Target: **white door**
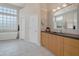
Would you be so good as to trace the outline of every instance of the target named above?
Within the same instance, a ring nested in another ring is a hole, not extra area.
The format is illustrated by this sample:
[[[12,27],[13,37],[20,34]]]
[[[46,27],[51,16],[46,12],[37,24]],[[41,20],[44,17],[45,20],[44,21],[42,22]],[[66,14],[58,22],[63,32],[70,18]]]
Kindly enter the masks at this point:
[[[39,19],[38,15],[31,15],[29,21],[29,30],[30,42],[34,43],[38,45],[40,44],[39,41],[40,43],[39,36],[40,38],[39,33],[40,35],[39,31],[40,31],[39,27],[40,23],[39,25]]]

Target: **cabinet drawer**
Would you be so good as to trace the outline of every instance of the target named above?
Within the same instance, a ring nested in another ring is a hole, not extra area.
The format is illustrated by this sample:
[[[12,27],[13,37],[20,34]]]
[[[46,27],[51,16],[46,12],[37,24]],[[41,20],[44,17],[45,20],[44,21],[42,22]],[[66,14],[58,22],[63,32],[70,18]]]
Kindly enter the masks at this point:
[[[64,38],[64,44],[76,47],[79,47],[79,40],[74,39],[70,38]]]
[[[64,48],[64,55],[67,56],[79,56],[79,48],[73,47],[74,46],[69,46],[65,45]]]
[[[64,38],[64,55],[69,56],[79,56],[79,40],[74,39],[70,38]]]

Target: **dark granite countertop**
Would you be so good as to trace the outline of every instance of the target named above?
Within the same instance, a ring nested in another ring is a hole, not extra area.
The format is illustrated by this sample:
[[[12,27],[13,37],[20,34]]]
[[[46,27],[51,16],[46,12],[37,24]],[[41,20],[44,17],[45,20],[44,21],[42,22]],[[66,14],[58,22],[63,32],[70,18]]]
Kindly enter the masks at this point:
[[[55,32],[51,32],[41,31],[43,32],[56,35],[60,36],[67,37],[79,40],[79,35],[72,34],[66,33]]]

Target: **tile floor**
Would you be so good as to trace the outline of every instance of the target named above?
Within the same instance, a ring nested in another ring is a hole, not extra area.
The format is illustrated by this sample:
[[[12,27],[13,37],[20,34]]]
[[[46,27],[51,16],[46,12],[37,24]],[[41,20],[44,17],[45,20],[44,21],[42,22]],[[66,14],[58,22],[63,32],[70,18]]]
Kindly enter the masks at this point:
[[[54,56],[54,54],[53,54],[45,48],[43,47],[38,46],[32,43],[24,41],[24,40],[15,39],[13,40],[0,40],[0,56]]]

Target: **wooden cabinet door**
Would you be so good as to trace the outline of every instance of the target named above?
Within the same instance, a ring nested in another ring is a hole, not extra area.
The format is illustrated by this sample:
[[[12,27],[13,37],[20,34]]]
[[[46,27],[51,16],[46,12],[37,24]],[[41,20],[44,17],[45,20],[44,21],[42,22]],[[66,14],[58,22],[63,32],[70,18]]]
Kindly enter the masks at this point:
[[[74,39],[70,38],[64,38],[64,55],[67,56],[79,56],[79,40]]]
[[[53,35],[51,34],[47,35],[49,36],[48,43],[48,48],[52,53],[53,51]]]
[[[48,34],[46,33],[42,33],[41,36],[41,42],[42,46],[47,47],[48,45]]]
[[[48,45],[48,49],[53,53],[56,55],[63,55],[63,37],[55,35],[49,34],[48,37],[49,35]]]
[[[53,53],[56,55],[63,55],[63,37],[51,34],[46,33],[42,33],[42,40],[41,41],[43,46],[47,48]]]
[[[45,33],[41,33],[41,42],[42,46],[45,46],[46,42],[45,40],[46,38]]]
[[[64,54],[64,37],[61,37],[60,42],[61,40],[60,45],[60,55],[63,56]]]
[[[49,34],[49,38],[48,45],[49,50],[56,55],[58,55],[59,52],[58,47],[58,43],[57,36],[55,35]]]
[[[58,53],[57,54],[61,56],[65,55],[64,54],[64,48],[63,50],[64,46],[63,43],[64,43],[63,39],[64,41],[64,37],[60,36],[57,36],[57,41],[58,45],[57,50],[58,48]]]
[[[52,45],[53,43],[53,48],[52,49],[55,55],[58,55],[59,51],[58,50],[58,40],[56,35],[53,35],[53,41]]]
[[[63,37],[55,35],[51,35],[51,39],[50,43],[51,41],[50,47],[51,51],[56,55],[58,56],[62,56],[63,54]]]
[[[51,50],[52,52],[53,46],[53,35],[51,34],[49,34],[48,46],[49,50]]]
[[[64,55],[67,56],[79,56],[79,49],[75,47],[65,45],[64,50]]]
[[[49,35],[48,33],[45,33],[45,37],[46,35],[45,40],[45,47],[48,48],[48,47]]]

